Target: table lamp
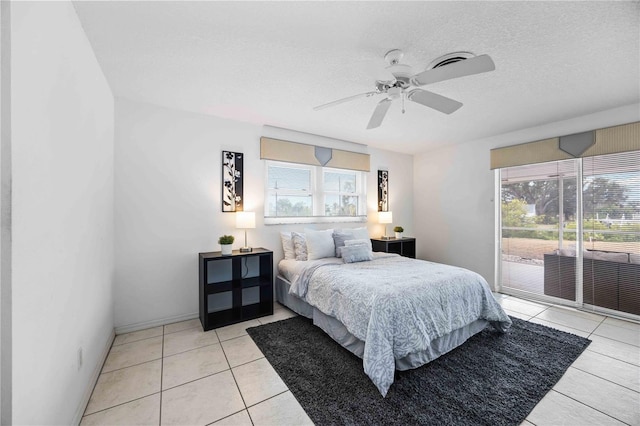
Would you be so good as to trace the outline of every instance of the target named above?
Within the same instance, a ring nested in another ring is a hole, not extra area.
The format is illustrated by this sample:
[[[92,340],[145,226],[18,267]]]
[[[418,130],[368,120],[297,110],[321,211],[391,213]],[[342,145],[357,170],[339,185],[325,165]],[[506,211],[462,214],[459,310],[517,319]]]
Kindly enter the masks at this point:
[[[386,224],[392,223],[392,212],[390,211],[381,211],[379,212],[378,213],[378,220],[380,224],[384,224],[385,226],[385,235],[380,238],[384,239],[390,239],[390,237],[386,235],[387,228]]]
[[[249,247],[247,243],[247,229],[251,229],[255,228],[255,212],[247,212],[243,211],[236,213],[236,228],[244,229],[245,236],[245,240],[244,247],[240,248],[240,252],[246,253],[248,252],[252,252],[252,247]]]

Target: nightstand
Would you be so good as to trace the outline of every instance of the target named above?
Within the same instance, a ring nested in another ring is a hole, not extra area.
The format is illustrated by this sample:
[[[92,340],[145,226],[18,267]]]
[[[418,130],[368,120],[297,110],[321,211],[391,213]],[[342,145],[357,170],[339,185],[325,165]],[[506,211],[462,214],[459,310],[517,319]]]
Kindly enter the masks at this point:
[[[412,258],[416,258],[416,238],[404,237],[399,239],[393,238],[389,239],[375,238],[371,239],[373,251],[379,252],[396,253],[406,257]]]
[[[262,248],[254,248],[252,252],[242,253],[238,250],[234,250],[231,255],[223,255],[219,252],[199,253],[199,304],[200,320],[205,331],[215,328],[273,314],[273,252]]]

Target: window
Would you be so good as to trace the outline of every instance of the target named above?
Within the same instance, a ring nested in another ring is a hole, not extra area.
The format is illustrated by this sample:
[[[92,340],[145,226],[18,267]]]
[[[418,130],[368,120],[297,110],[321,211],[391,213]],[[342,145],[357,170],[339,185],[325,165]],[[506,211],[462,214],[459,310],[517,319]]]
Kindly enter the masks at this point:
[[[357,221],[366,221],[366,175],[360,171],[348,170],[281,162],[268,161],[266,169],[267,177],[265,211],[265,224]]]
[[[585,249],[615,252],[625,252],[640,255],[640,151],[630,152],[583,158],[583,185],[584,229]]]

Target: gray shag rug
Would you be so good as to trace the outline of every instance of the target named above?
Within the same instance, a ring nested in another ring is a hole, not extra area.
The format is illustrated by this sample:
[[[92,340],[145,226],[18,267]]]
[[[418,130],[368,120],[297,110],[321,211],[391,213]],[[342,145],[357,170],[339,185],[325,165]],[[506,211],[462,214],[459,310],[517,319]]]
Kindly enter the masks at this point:
[[[340,346],[308,319],[300,316],[248,329],[248,333],[295,396],[313,422],[318,425],[421,424],[436,425],[519,425],[542,398],[562,376],[566,370],[591,342],[587,339],[515,318],[512,326],[505,335],[489,326],[459,347],[422,367],[407,371],[397,371],[395,381],[384,399],[363,370],[362,360]]]

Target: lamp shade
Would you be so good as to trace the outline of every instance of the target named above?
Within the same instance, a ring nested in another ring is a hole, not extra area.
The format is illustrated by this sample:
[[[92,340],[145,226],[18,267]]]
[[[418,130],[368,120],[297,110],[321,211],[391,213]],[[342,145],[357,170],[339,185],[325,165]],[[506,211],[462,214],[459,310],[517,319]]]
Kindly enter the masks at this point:
[[[378,212],[378,222],[382,224],[388,224],[392,223],[393,219],[392,218],[392,212],[390,211],[382,211]]]
[[[249,212],[243,211],[236,213],[236,228],[244,229],[251,228],[256,228],[255,221],[255,212]]]

